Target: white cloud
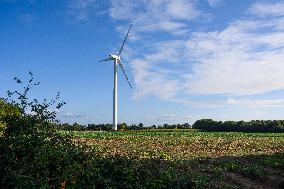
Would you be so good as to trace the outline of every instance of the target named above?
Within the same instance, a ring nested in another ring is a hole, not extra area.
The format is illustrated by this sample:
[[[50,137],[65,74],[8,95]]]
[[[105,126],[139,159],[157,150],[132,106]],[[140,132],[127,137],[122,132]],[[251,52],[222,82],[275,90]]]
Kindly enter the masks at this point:
[[[258,13],[255,13],[251,10],[257,5],[252,5],[249,12],[246,16],[229,23],[227,27],[220,31],[200,32],[191,33],[190,37],[179,40],[175,39],[164,41],[142,41],[145,44],[134,50],[144,53],[137,58],[129,57],[133,73],[136,86],[134,94],[134,98],[141,98],[147,96],[155,96],[163,100],[182,103],[186,100],[185,96],[198,94],[199,95],[254,95],[284,89],[284,17],[275,16],[268,18],[258,17]],[[122,12],[113,13],[112,18],[133,21],[141,24],[136,26],[138,31],[166,31],[172,34],[177,31],[184,30],[189,31],[188,24],[185,20],[185,17],[195,20],[195,16],[186,16],[182,12],[179,14],[174,10],[168,11],[169,4],[174,1],[167,1],[162,4],[160,0],[154,0],[145,5],[141,11],[141,3],[133,3],[133,1],[122,1],[129,6]],[[162,22],[174,22],[173,26],[168,27],[161,27]],[[193,1],[178,1],[178,3],[188,3],[188,6],[194,7]],[[112,1],[113,7],[118,6],[119,2]],[[221,102],[214,102],[216,106],[220,106]],[[202,15],[198,9],[195,15]],[[188,100],[190,105],[196,104]],[[183,95],[183,99],[177,97]],[[271,7],[271,12],[275,11]],[[275,4],[276,8],[279,4]]]
[[[73,16],[76,23],[77,22],[86,22],[90,20],[90,16],[91,17],[94,15],[100,15],[105,13],[105,11],[103,11],[99,10],[99,1],[95,0],[72,0],[69,6],[69,14]]]
[[[172,121],[176,120],[177,116],[174,114],[162,114],[164,115],[152,116],[154,115],[149,115],[144,118],[157,121]]]
[[[255,15],[262,16],[262,17],[269,16],[284,16],[284,1],[280,1],[276,3],[257,3],[252,6],[248,11],[248,13]]]
[[[80,113],[67,112],[63,112],[60,116],[64,117],[65,118],[78,118],[76,119],[81,118],[86,118],[87,116]]]
[[[153,50],[156,51],[152,54],[147,54],[145,57],[146,61],[148,62],[152,62],[152,64],[159,64],[158,60],[159,61],[163,61],[165,63],[179,63],[180,60],[185,57],[185,53],[184,48],[185,50],[185,44],[183,40],[170,40],[168,41],[158,42],[154,44],[151,44]],[[151,47],[147,47],[150,48],[151,48]]]
[[[140,3],[138,2],[134,3],[136,2],[129,0],[121,1],[117,1],[113,0],[112,2],[111,0],[110,16],[113,18],[123,20],[129,20],[127,19],[133,20],[135,17],[137,10],[139,7]]]
[[[168,78],[168,77],[165,73],[152,71],[149,69],[151,69],[150,65],[146,62],[142,60],[135,60],[130,63],[133,71],[135,84],[136,86],[134,94],[134,99],[138,99],[146,96],[153,95],[158,97],[164,100],[168,100],[174,97],[176,94],[178,90],[178,83],[176,80],[172,80]]]
[[[180,91],[183,87],[179,83],[181,82],[177,76],[180,72],[175,70],[171,70],[165,67],[165,66],[178,64],[181,58],[181,53],[184,49],[184,42],[180,40],[173,41],[166,41],[158,43],[144,47],[151,51],[153,50],[156,52],[154,53],[145,54],[143,59],[135,59],[129,62],[133,72],[135,84],[134,98],[137,99],[144,97],[153,95],[163,100],[172,100]]]
[[[140,0],[136,1],[128,0],[121,1],[111,0],[110,16],[114,19],[121,20],[125,20],[129,21],[135,25],[135,30],[138,32],[142,32],[163,31],[168,32],[175,35],[181,35],[187,33],[188,22],[195,20],[198,18],[205,16],[200,10],[195,7],[196,1],[197,0]],[[177,30],[181,30],[184,32],[177,32]]]
[[[187,115],[183,117],[185,118],[184,119],[188,120],[192,119],[192,116],[191,115]]]
[[[243,106],[252,108],[261,107],[283,107],[284,105],[284,99],[266,99],[254,100],[247,98],[236,99],[232,98],[228,98],[226,101],[226,104],[231,105]]]
[[[188,93],[207,94],[251,95],[269,92],[275,90],[279,90],[284,88],[284,31],[276,29],[278,24],[282,24],[282,20],[274,19],[274,24],[267,20],[258,20],[254,21],[240,20],[230,24],[225,30],[219,32],[199,33],[194,33],[193,38],[187,42],[188,51],[190,55],[198,63],[192,66],[193,73],[184,76],[187,80],[187,85]]]
[[[167,5],[166,3],[166,10],[170,17],[175,18],[173,19],[191,20],[197,18],[201,14],[200,10],[196,9],[194,1],[182,0],[171,0],[173,1],[169,1]]]
[[[275,29],[280,21],[274,20],[274,23],[268,23],[264,20],[246,21],[248,20],[239,20],[232,23],[225,29],[219,32],[212,32],[194,33],[192,39],[186,40],[173,40],[161,42],[151,45],[153,49],[152,53],[145,54],[143,59],[130,62],[134,72],[136,86],[139,90],[135,93],[137,97],[152,95],[167,99],[174,98],[176,94],[186,90],[188,94],[204,94],[249,95],[267,92],[284,88],[284,46],[284,32]],[[258,29],[267,30],[266,32],[257,32]],[[195,64],[188,63],[189,60],[196,62]]]
[[[255,111],[255,114],[258,115],[263,115],[261,116],[266,115],[268,114],[268,113],[264,111]]]
[[[221,2],[222,4],[223,0],[208,0],[208,2],[211,7],[215,7],[219,5],[220,5]]]

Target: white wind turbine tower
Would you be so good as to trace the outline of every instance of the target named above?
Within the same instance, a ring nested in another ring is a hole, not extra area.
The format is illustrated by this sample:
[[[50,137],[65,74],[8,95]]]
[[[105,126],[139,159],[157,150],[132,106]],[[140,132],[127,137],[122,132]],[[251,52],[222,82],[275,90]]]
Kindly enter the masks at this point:
[[[113,129],[116,130],[117,130],[117,66],[119,63],[119,65],[123,72],[128,83],[131,89],[132,87],[129,81],[128,77],[126,73],[123,65],[120,59],[120,56],[121,54],[127,39],[132,26],[132,24],[131,24],[126,36],[120,49],[118,54],[111,54],[110,53],[109,58],[99,61],[100,62],[106,61],[113,60],[114,64],[114,81],[113,98]]]

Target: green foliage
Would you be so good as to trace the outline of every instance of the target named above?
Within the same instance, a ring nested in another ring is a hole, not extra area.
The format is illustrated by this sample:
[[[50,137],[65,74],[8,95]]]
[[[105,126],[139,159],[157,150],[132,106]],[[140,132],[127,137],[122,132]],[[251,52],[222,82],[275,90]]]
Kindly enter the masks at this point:
[[[20,116],[21,114],[21,113],[20,109],[15,106],[12,106],[14,105],[8,103],[5,99],[0,99],[0,133],[1,133],[6,129],[6,125],[5,121],[7,118],[8,117],[13,117],[15,118]]]
[[[122,124],[118,124],[118,130],[126,131],[128,128],[127,129],[127,124],[125,123],[120,123]]]
[[[42,187],[46,186],[53,187],[58,187],[63,184],[69,184],[76,183],[77,176],[84,173],[85,169],[83,162],[88,158],[90,158],[89,154],[85,152],[88,147],[81,145],[77,145],[68,137],[59,135],[54,128],[55,121],[55,112],[49,110],[53,107],[60,109],[64,102],[60,102],[55,105],[56,101],[59,97],[59,93],[54,99],[48,102],[45,98],[41,104],[35,99],[29,102],[27,95],[30,89],[39,83],[33,83],[33,75],[30,73],[31,78],[22,92],[18,91],[8,92],[9,99],[1,101],[1,108],[0,121],[6,125],[6,127],[0,139],[0,166],[1,170],[0,175],[0,184],[1,188],[17,188]],[[17,83],[22,84],[21,80],[15,78]]]
[[[264,158],[261,159],[260,162],[261,165],[269,166],[274,168],[278,168],[284,170],[284,153],[276,153],[272,156],[268,156]]]
[[[5,116],[17,116],[21,115],[21,113],[20,109],[15,106],[12,106],[14,105],[8,103],[5,99],[0,99],[0,115],[1,119],[4,119]]]

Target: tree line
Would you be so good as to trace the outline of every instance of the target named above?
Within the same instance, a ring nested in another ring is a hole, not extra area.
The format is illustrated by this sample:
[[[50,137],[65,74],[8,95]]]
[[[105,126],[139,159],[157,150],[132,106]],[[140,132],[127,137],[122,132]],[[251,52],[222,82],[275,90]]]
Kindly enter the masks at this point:
[[[149,127],[144,127],[143,123],[127,125],[126,123],[118,123],[118,130],[123,131],[132,130],[155,129],[197,129],[202,131],[221,132],[284,132],[284,120],[262,120],[240,121],[217,121],[210,119],[202,119],[198,120],[192,125],[188,123],[180,124],[171,124],[153,125]],[[60,130],[86,131],[112,131],[112,124],[93,124],[83,125],[75,122],[74,124],[64,123],[57,123],[56,128]],[[6,115],[10,115],[19,114],[19,110],[10,104],[5,103],[4,99],[0,99],[0,116]],[[0,121],[0,133],[5,127],[5,123],[2,121]]]
[[[215,121],[211,119],[200,119],[202,120],[197,120],[192,126],[192,128],[197,129],[203,130],[204,131],[225,132],[284,132],[284,120],[261,120],[241,121]]]
[[[94,131],[111,131],[112,129],[112,124],[93,124],[83,125],[76,122],[73,124],[65,123],[56,125],[58,126],[56,127],[61,130],[66,130],[83,131],[87,130]],[[143,124],[141,123],[137,125],[133,124],[132,125],[128,125],[125,123],[119,123],[118,126],[118,130],[139,130],[144,129]]]
[[[135,124],[128,125],[125,123],[119,123],[118,126],[118,130],[122,131],[133,130],[153,129],[190,129],[191,127],[191,125],[187,123],[181,124],[169,124],[157,125],[153,125],[149,127],[145,127],[142,122],[137,125]],[[61,130],[65,130],[82,131],[88,131],[86,130],[93,131],[111,131],[112,129],[112,124],[93,124],[83,125],[75,122],[74,124],[64,123],[58,124],[57,128]]]
[[[262,120],[240,121],[217,121],[210,119],[201,119],[196,121],[193,125],[187,123],[181,124],[173,124],[153,125],[149,127],[144,127],[143,123],[127,125],[126,123],[118,123],[118,130],[123,131],[132,130],[155,129],[197,129],[202,131],[217,132],[284,132],[284,120]],[[72,124],[66,123],[58,124],[57,128],[61,130],[87,131],[112,131],[112,124],[93,124],[83,125],[76,123]]]

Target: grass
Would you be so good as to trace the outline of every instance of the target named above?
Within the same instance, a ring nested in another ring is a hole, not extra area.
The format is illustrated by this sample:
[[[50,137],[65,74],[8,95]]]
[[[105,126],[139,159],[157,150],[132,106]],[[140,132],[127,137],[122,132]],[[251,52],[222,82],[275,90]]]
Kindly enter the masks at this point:
[[[99,156],[124,158],[139,162],[151,161],[154,162],[164,162],[163,166],[171,167],[179,177],[190,178],[197,188],[205,188],[209,187],[218,188],[280,188],[284,187],[284,133],[251,133],[229,132],[201,132],[189,130],[144,130],[140,131],[108,132],[74,131],[69,133],[76,141],[87,143],[93,147]]]

